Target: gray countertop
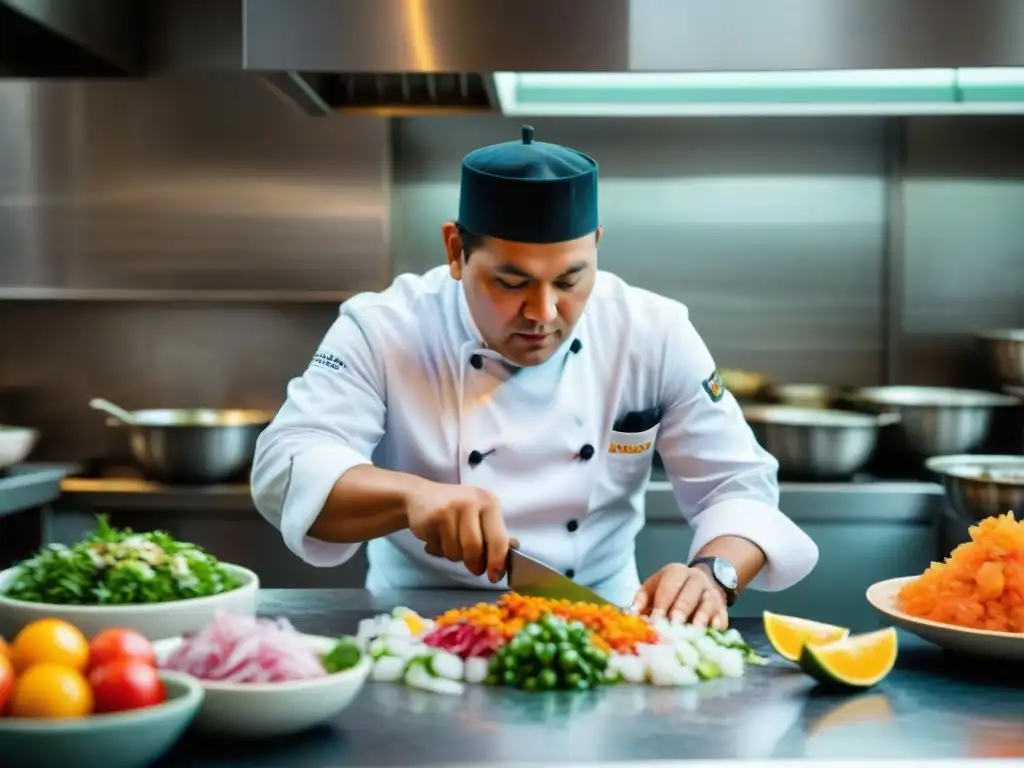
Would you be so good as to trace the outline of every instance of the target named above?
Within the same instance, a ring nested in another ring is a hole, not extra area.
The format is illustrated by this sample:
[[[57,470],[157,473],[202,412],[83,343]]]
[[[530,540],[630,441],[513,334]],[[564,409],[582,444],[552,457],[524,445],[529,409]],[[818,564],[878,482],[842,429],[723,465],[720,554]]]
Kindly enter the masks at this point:
[[[582,694],[540,694],[472,686],[462,697],[437,696],[396,685],[370,683],[334,724],[291,739],[256,744],[205,740],[190,735],[159,765],[222,766],[369,766],[483,764],[491,766],[514,764],[583,765],[627,761],[803,759],[923,760],[1024,757],[1024,671],[952,657],[912,637],[902,634],[898,668],[877,688],[854,696],[823,692],[808,678],[774,655],[769,667],[753,669],[742,679],[715,681],[684,689],[620,686]],[[447,591],[409,591],[373,596],[362,590],[270,590],[261,594],[260,613],[287,617],[302,631],[320,634],[353,633],[359,619],[403,605],[428,615],[495,596],[482,593]],[[763,653],[770,654],[757,620],[736,620],[736,627]]]

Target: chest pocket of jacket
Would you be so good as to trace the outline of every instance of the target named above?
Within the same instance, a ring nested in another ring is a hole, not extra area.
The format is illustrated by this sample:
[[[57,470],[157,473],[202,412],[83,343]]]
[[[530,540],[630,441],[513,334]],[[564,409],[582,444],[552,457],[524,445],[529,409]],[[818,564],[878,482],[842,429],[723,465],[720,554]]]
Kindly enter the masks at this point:
[[[621,489],[623,495],[629,495],[643,483],[650,469],[654,453],[656,438],[660,425],[656,425],[642,432],[632,433],[612,431],[606,447],[605,471],[611,484]]]

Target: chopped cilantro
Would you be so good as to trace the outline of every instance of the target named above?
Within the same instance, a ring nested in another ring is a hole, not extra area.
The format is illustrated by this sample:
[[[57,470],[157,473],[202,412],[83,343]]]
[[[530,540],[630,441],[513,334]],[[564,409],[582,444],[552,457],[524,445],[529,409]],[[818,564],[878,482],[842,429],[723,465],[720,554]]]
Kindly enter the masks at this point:
[[[47,545],[34,556],[18,564],[19,573],[3,594],[8,598],[57,605],[126,605],[160,603],[215,595],[238,588],[242,584],[218,560],[196,545],[177,541],[164,531],[135,533],[130,529],[118,529],[110,527],[106,516],[99,515],[97,530],[71,547],[55,544]]]

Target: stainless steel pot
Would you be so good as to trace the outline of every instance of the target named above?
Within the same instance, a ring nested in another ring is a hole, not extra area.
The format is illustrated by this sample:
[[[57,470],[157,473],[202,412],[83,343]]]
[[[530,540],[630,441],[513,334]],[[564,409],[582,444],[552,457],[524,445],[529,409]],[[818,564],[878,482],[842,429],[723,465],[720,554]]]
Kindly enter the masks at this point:
[[[778,460],[781,473],[810,478],[825,479],[848,477],[862,470],[872,457],[881,427],[899,421],[899,415],[883,414],[876,415],[835,410],[768,405],[743,407],[743,412],[760,444]]]
[[[947,499],[961,521],[969,525],[990,517],[1013,511],[1019,520],[1024,514],[1024,456],[988,455],[955,455],[934,457],[926,461],[927,468],[939,476],[946,490]]]
[[[1024,329],[1002,329],[979,332],[976,336],[982,344],[1001,385],[1024,385]]]
[[[982,445],[990,436],[994,412],[998,409],[1015,408],[1020,404],[1017,399],[1008,395],[984,391],[952,388],[908,386],[890,386],[857,389],[847,395],[846,399],[856,406],[876,412],[897,413],[900,417],[899,425],[893,431],[898,432],[900,445],[896,446],[900,451],[908,450],[922,460],[934,456],[968,453]]]
[[[133,422],[119,424],[118,428],[126,431],[132,456],[146,479],[169,485],[213,484],[238,479],[251,465],[258,436],[273,419],[273,412],[258,410],[179,409],[151,409],[131,412]]]

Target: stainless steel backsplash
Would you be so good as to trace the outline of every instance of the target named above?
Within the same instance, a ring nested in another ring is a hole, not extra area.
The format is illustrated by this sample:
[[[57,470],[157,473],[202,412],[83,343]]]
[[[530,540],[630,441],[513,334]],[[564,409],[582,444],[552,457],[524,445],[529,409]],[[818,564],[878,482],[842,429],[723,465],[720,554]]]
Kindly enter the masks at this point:
[[[385,286],[396,272],[425,270],[442,260],[439,224],[455,214],[460,156],[477,145],[516,137],[519,123],[496,116],[398,119],[338,116],[314,120],[291,110],[251,79],[220,76],[139,83],[0,83],[0,295],[23,297],[0,301],[0,419],[43,427],[39,459],[99,456],[108,449],[102,419],[85,406],[91,396],[104,396],[128,406],[275,406],[289,378],[303,368],[346,293]],[[971,329],[1024,323],[1024,119],[892,121],[864,119],[746,120],[534,120],[539,139],[571,144],[598,157],[602,172],[603,265],[633,282],[684,300],[722,366],[755,368],[788,381],[982,383],[985,375],[972,361]]]
[[[600,256],[603,266],[636,284],[683,300],[721,367],[753,368],[786,379],[861,384],[879,380],[882,360],[882,291],[885,202],[883,122],[879,121],[587,120],[533,120],[538,140],[569,144],[597,158],[601,174],[601,219],[606,228]],[[439,222],[457,211],[460,159],[468,146],[516,138],[518,123],[498,117],[402,120],[395,127],[394,247],[396,271],[420,271],[439,259]]]

